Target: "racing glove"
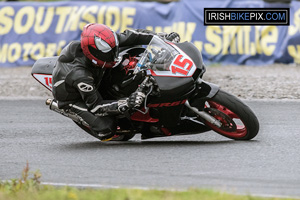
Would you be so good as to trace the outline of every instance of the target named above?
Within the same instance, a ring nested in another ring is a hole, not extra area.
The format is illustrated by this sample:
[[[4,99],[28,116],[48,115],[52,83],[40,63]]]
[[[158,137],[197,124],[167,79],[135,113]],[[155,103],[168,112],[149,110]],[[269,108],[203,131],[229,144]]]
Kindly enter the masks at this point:
[[[135,109],[140,108],[145,99],[146,95],[144,93],[140,92],[135,92],[131,94],[128,99],[128,103],[129,109]]]
[[[156,34],[163,39],[167,40],[171,42],[176,43],[180,42],[180,38],[179,34],[175,32],[170,32],[172,33],[168,34],[164,32],[161,32]]]
[[[180,42],[180,35],[179,34],[175,32],[171,32],[171,33],[165,36],[166,39],[174,43],[176,43]]]

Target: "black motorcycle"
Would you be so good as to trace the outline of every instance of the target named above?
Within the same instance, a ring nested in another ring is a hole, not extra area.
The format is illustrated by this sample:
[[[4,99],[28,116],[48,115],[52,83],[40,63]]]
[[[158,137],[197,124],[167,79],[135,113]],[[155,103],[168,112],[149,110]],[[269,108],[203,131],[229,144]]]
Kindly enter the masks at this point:
[[[99,91],[104,98],[112,100],[126,99],[131,93],[136,92],[143,99],[141,107],[132,109],[125,113],[117,116],[117,130],[115,135],[111,140],[125,141],[129,140],[136,134],[141,134],[142,139],[179,135],[196,134],[212,130],[226,137],[237,140],[249,140],[255,137],[259,130],[259,122],[253,111],[238,98],[222,90],[217,86],[202,79],[206,69],[203,63],[201,54],[197,48],[190,42],[178,43],[175,44],[154,36],[149,45],[121,49],[118,63],[112,69],[107,69],[104,75],[101,86]],[[52,72],[58,57],[38,59],[32,69],[32,76],[43,85],[51,91],[52,89]],[[46,102],[50,109],[70,118],[85,131],[95,137],[101,139],[90,128],[88,124],[76,115],[65,110],[58,108],[57,103],[54,99],[47,99]]]

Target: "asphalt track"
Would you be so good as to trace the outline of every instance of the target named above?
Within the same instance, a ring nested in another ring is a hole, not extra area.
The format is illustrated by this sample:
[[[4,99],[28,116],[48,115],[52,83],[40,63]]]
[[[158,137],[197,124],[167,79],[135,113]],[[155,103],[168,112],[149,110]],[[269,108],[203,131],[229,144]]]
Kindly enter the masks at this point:
[[[141,141],[138,135],[128,142],[101,142],[86,134],[73,124],[70,120],[51,111],[44,105],[44,100],[9,100],[1,99],[0,104],[0,179],[4,180],[20,177],[22,170],[28,160],[31,171],[40,170],[42,174],[42,182],[57,185],[69,184],[76,186],[105,187],[155,188],[166,189],[211,188],[236,193],[270,196],[287,196],[300,198],[300,125],[299,121],[300,111],[300,101],[245,101],[258,116],[261,126],[259,135],[251,141],[234,141],[210,132],[196,135],[153,139]]]

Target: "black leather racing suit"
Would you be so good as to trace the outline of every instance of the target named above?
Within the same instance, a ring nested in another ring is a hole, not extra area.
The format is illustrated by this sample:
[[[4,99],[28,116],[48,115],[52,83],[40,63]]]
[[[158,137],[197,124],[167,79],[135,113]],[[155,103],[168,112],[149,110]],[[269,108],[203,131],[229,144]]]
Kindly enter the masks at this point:
[[[102,133],[113,132],[116,127],[114,117],[110,116],[100,117],[95,116],[98,110],[97,108],[107,102],[101,96],[98,90],[105,69],[103,68],[93,66],[90,60],[85,57],[81,48],[80,41],[73,41],[66,46],[62,51],[53,72],[53,97],[57,100],[59,108],[66,109],[77,114],[86,122],[87,122],[95,133]],[[122,33],[116,33],[118,38],[120,47],[148,44],[155,33],[145,30],[138,29],[136,30],[127,30]]]

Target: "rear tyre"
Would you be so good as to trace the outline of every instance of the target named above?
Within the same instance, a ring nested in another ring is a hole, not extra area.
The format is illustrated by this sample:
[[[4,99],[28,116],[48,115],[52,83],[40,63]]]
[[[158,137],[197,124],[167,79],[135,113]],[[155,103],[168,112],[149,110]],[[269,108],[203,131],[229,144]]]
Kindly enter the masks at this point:
[[[220,89],[217,94],[211,99],[207,101],[204,110],[222,123],[222,127],[218,127],[206,121],[204,123],[216,132],[226,137],[237,140],[249,140],[255,137],[259,130],[259,123],[257,118],[253,111],[245,104],[241,100],[234,96]]]

